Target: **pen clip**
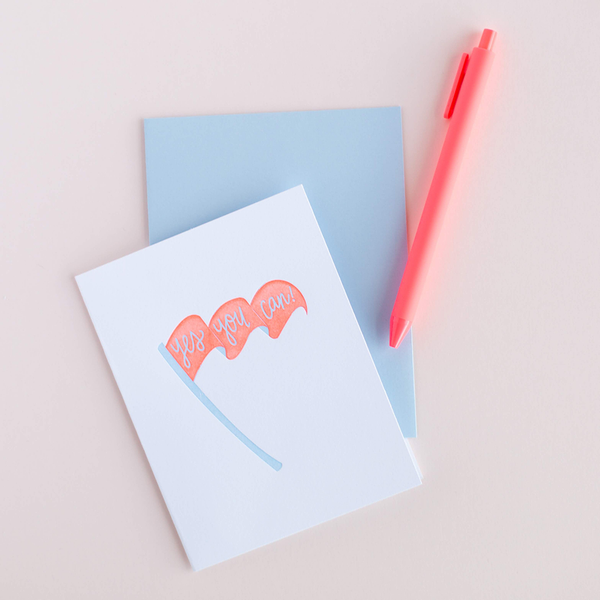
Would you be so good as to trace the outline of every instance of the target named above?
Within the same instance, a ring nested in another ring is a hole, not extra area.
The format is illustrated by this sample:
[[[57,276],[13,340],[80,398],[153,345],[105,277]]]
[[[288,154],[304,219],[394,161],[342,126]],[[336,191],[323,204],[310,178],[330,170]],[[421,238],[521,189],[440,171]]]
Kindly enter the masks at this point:
[[[449,119],[452,117],[458,96],[465,74],[468,65],[469,57],[468,53],[463,53],[459,65],[448,101],[444,113],[444,118]]]

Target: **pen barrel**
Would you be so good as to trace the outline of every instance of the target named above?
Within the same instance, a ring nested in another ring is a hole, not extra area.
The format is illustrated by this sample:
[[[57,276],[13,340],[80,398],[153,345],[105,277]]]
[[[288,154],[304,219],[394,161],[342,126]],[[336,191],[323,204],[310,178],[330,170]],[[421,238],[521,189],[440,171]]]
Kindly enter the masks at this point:
[[[476,116],[494,56],[491,51],[480,48],[473,48],[466,71],[433,178],[402,279],[394,308],[394,315],[412,323],[414,317],[439,236],[464,153]]]

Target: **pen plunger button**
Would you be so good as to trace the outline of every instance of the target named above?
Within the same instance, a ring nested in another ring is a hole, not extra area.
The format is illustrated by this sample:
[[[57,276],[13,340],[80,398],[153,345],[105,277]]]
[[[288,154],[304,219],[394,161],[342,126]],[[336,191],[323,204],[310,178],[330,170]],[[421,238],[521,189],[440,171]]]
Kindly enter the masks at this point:
[[[489,29],[484,29],[482,36],[480,40],[479,47],[486,50],[492,50],[495,41],[496,35],[496,31]]]

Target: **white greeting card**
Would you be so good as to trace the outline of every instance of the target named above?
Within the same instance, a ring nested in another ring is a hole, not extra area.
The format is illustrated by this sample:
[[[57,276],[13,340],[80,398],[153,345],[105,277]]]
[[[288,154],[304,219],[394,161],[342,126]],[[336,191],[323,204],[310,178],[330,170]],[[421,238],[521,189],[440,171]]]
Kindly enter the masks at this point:
[[[420,479],[305,194],[301,185],[77,277],[77,282],[129,412],[190,561],[196,571],[418,485]]]

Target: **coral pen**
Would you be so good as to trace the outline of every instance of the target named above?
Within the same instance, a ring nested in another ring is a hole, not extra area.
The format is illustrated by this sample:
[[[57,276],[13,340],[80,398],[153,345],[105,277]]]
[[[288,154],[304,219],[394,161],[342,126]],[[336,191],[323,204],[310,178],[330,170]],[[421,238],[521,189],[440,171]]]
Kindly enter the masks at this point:
[[[396,349],[411,327],[454,185],[494,57],[492,50],[496,35],[493,30],[484,29],[479,45],[473,49],[471,55],[463,54],[446,108],[444,117],[450,119],[450,123],[422,214],[395,302],[390,321],[390,346]]]

